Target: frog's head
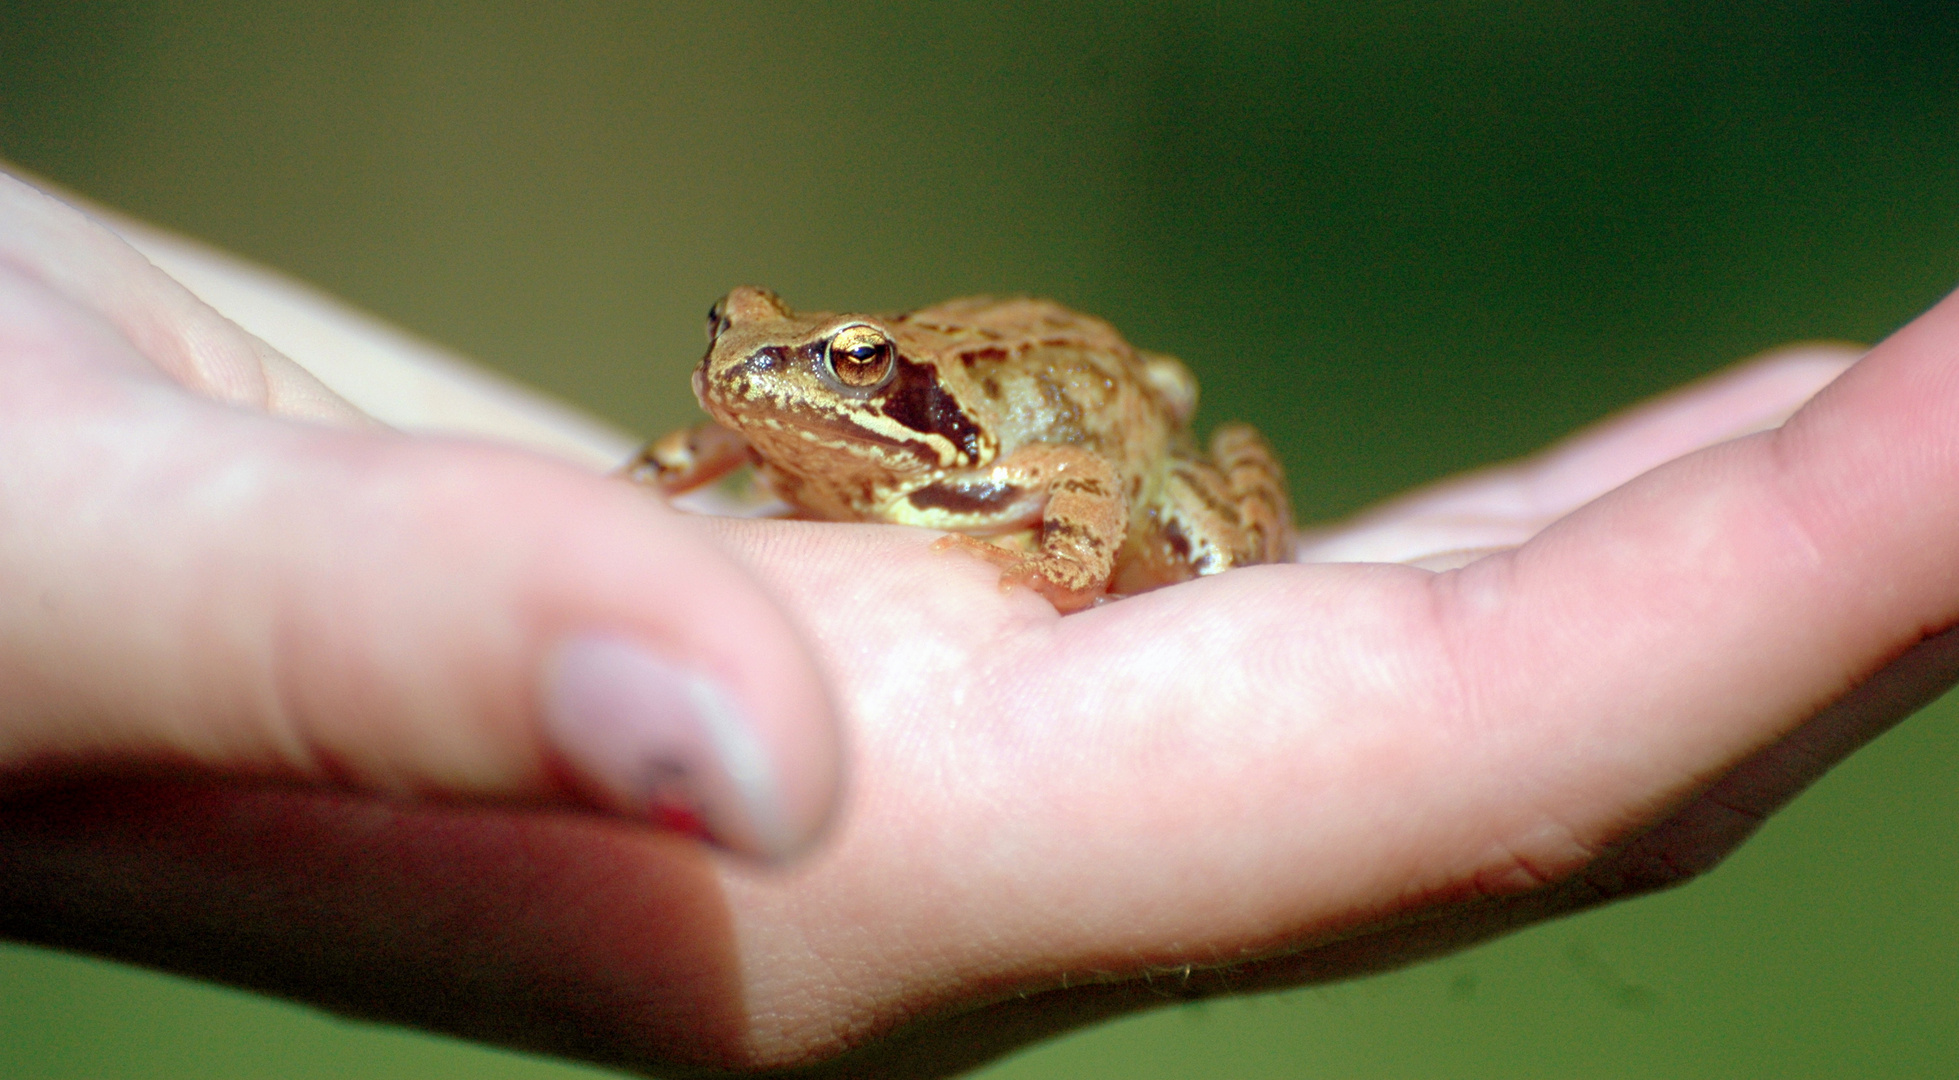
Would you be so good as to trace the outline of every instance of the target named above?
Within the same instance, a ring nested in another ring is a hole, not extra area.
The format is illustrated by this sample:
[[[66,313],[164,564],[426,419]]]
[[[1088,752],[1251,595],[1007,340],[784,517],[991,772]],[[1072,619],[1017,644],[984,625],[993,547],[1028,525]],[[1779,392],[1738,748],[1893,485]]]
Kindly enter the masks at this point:
[[[990,441],[943,383],[923,339],[898,317],[793,311],[770,290],[741,286],[716,303],[708,313],[709,348],[692,381],[697,397],[717,422],[743,434],[765,460],[781,471],[824,483],[872,483],[875,475],[900,475],[973,465],[991,454]]]

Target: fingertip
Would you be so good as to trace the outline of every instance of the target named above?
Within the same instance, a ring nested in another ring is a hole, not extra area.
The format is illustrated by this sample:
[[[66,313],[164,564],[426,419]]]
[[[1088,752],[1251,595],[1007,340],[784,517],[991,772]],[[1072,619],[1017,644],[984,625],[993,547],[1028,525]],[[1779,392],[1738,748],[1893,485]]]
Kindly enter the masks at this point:
[[[841,778],[834,731],[821,711],[761,719],[742,704],[742,697],[705,672],[677,661],[640,642],[616,634],[596,633],[572,636],[547,652],[538,704],[551,742],[610,810],[698,833],[727,849],[766,861],[780,861],[807,849],[829,819]]]
[[[820,668],[794,622],[757,579],[693,521],[617,479],[570,475],[546,466],[548,491],[530,488],[522,578],[529,579],[509,601],[527,612],[532,715],[549,759],[545,764],[590,803],[608,811],[697,834],[728,850],[764,861],[781,861],[806,850],[822,835],[838,804],[845,770],[842,735]]]

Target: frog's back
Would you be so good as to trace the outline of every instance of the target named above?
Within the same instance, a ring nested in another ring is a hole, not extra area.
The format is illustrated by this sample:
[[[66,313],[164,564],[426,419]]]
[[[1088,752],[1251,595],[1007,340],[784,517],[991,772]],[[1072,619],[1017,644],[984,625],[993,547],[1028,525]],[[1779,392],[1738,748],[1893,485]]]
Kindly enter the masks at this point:
[[[974,297],[951,301],[903,315],[898,320],[935,337],[942,379],[964,380],[972,399],[994,405],[985,423],[998,434],[1002,456],[1034,443],[1086,446],[1110,462],[1122,482],[1129,521],[1126,541],[1117,560],[1112,589],[1120,593],[1137,592],[1231,567],[1289,559],[1292,546],[1291,514],[1278,462],[1263,439],[1243,424],[1219,428],[1206,451],[1194,446],[1187,429],[1196,404],[1196,383],[1186,368],[1173,357],[1134,349],[1109,323],[1041,299]]]
[[[1001,454],[1035,443],[1081,445],[1108,457],[1121,473],[1140,473],[1175,441],[1194,401],[1194,384],[1176,359],[1135,350],[1109,323],[1042,298],[977,296],[952,300],[891,317],[892,328],[902,339],[913,338],[921,350],[936,357],[942,379],[961,388],[960,396],[986,413],[986,424],[998,435]]]

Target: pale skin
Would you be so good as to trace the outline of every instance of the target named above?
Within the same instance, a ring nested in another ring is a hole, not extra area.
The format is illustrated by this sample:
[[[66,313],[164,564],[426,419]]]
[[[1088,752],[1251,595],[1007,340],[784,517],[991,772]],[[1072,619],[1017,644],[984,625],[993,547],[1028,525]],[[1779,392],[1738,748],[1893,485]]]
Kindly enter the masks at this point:
[[[1644,406],[1525,463],[1466,477],[1305,541],[1306,564],[1244,568],[1063,617],[1031,591],[1000,591],[998,570],[903,527],[690,519],[599,473],[533,452],[381,428],[89,226],[8,190],[0,224],[0,767],[15,785],[0,809],[0,927],[15,937],[104,952],[373,1016],[650,1072],[807,1065],[840,1075],[941,1075],[1073,1026],[1185,996],[1296,985],[1392,967],[1707,870],[1807,782],[1954,681],[1959,581],[1959,303],[1950,297],[1844,371],[1855,349],[1793,348]],[[766,867],[634,820],[553,748],[535,704],[539,652],[566,627],[597,622],[710,673],[739,700],[791,786],[829,791],[797,770],[834,767],[833,718],[846,734],[846,795],[826,831],[823,798],[794,804],[799,856]],[[305,296],[246,286],[233,313],[314,303]]]

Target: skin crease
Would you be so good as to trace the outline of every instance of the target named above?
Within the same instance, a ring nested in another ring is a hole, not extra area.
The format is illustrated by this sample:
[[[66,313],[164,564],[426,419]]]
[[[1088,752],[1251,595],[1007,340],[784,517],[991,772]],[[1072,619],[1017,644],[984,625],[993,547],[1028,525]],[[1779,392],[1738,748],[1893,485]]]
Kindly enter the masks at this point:
[[[101,403],[158,419],[145,455],[197,475],[246,445],[340,480],[308,491],[327,530],[345,514],[413,542],[486,521],[467,510],[489,494],[507,528],[482,534],[460,581],[502,566],[510,581],[583,582],[585,571],[527,554],[524,521],[575,519],[578,549],[600,552],[593,578],[647,573],[627,541],[670,551],[674,566],[720,573],[691,593],[643,586],[649,628],[713,655],[728,622],[691,613],[727,594],[739,629],[796,627],[721,661],[744,691],[806,645],[850,734],[849,798],[824,840],[798,862],[761,868],[628,821],[578,811],[521,750],[527,698],[492,677],[517,648],[504,636],[436,637],[473,620],[526,628],[524,601],[403,587],[381,550],[349,571],[383,615],[462,609],[455,623],[418,613],[386,655],[435,656],[404,670],[337,665],[316,709],[343,765],[326,771],[282,755],[262,703],[240,694],[218,711],[152,705],[211,692],[171,665],[212,663],[197,650],[156,662],[147,639],[123,647],[139,664],[97,709],[141,762],[197,766],[147,778],[95,776],[0,803],[0,925],[10,935],[199,974],[347,1011],[655,1073],[793,1066],[824,1075],[947,1075],[1057,1031],[1169,1000],[1343,978],[1429,957],[1564,912],[1683,881],[1712,865],[1801,787],[1954,680],[1959,609],[1959,300],[1947,299],[1830,384],[1852,350],[1799,349],[1676,393],[1533,460],[1455,481],[1309,539],[1304,550],[1447,565],[1342,562],[1244,568],[1062,618],[1031,592],[1001,592],[991,565],[932,551],[932,534],[898,527],[674,518],[646,500],[616,503],[595,479],[512,452],[193,408],[191,395],[149,378],[125,393],[39,376],[82,412]],[[97,506],[143,506],[153,547],[134,583],[202,565],[186,597],[226,584],[269,497],[241,499],[199,524],[125,483]],[[0,716],[56,757],[82,751],[15,694]],[[84,319],[114,371],[141,371],[112,319]],[[46,427],[60,482],[86,489],[101,476]],[[45,670],[88,669],[91,638],[52,640]],[[411,739],[375,718],[427,714],[440,722]],[[144,618],[150,594],[130,588],[121,621]],[[336,632],[358,662],[357,609]],[[324,787],[237,783],[267,773]],[[113,548],[73,572],[118,567]],[[402,494],[365,503],[370,482]]]

